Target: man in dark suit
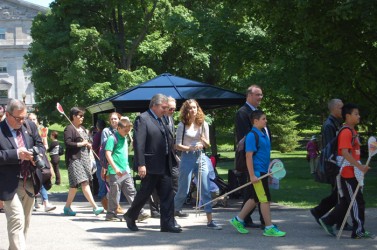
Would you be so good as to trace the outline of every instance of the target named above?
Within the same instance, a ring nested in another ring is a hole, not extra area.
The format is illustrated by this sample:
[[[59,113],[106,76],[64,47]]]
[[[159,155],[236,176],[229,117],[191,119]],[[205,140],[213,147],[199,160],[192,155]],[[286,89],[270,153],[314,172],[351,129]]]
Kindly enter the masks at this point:
[[[245,136],[249,133],[252,127],[252,124],[250,119],[250,115],[254,110],[258,109],[263,97],[263,95],[261,87],[257,85],[252,85],[247,89],[246,96],[246,101],[244,105],[237,111],[235,124],[236,136],[237,143]],[[254,210],[252,210],[246,218],[244,222],[246,227],[258,227],[261,226],[253,222],[251,216]],[[251,188],[244,188],[244,200],[243,204],[250,198],[251,194]],[[265,129],[266,133],[269,138],[271,138],[269,131],[266,127]],[[263,218],[260,213],[260,218],[263,225]],[[249,180],[249,176],[247,176],[247,180]]]
[[[155,188],[161,202],[161,206],[160,210],[161,214],[160,220],[161,232],[169,232],[178,233],[183,230],[174,226],[174,199],[171,174],[172,166],[176,163],[174,155],[173,139],[168,129],[162,120],[165,111],[168,107],[168,101],[167,97],[161,94],[157,94],[150,100],[149,110],[143,113],[136,118],[134,125],[134,164],[137,168],[138,174],[141,179],[141,186],[129,210],[124,215],[128,228],[133,231],[139,231],[135,222],[141,209],[148,200]]]
[[[40,189],[33,186],[32,177],[37,178],[34,174],[35,166],[34,168],[33,155],[27,150],[36,145],[41,152],[44,152],[44,147],[40,136],[34,123],[28,122],[28,131],[25,126],[27,112],[25,104],[21,101],[13,99],[7,104],[6,113],[6,119],[0,123],[0,200],[4,200],[4,205],[7,222],[9,245],[9,249],[25,249],[25,239],[29,226],[34,200],[33,195]]]
[[[176,109],[176,100],[172,97],[168,96],[168,109],[166,109],[164,115],[162,119],[169,131],[173,139],[173,143],[175,144],[175,129],[174,120],[173,116]],[[160,203],[156,190],[152,193],[149,203],[152,218],[159,218],[160,216],[160,207],[159,209]],[[174,196],[177,191],[178,187],[179,170],[177,164],[173,165],[171,170],[173,188]]]

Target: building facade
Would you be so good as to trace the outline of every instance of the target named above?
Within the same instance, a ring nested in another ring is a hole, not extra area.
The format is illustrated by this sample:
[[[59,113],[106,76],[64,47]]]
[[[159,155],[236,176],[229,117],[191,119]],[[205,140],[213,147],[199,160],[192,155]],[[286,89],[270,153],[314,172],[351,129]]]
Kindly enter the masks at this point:
[[[31,34],[30,34],[33,18],[39,13],[46,13],[48,9],[44,7],[20,0],[0,0],[0,105],[5,105],[10,98],[24,100],[29,109],[32,108],[35,103],[34,94],[34,87],[31,81],[31,73],[26,70],[24,56],[28,52],[29,46],[32,41]]]

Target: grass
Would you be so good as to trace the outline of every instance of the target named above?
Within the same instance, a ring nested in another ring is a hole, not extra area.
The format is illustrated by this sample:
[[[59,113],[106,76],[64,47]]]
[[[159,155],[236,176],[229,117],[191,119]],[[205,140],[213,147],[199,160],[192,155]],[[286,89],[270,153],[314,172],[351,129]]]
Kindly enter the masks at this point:
[[[280,190],[271,190],[272,200],[286,206],[302,208],[309,208],[318,204],[320,200],[330,194],[331,189],[330,185],[315,182],[309,170],[309,165],[305,158],[306,151],[300,150],[282,154],[276,151],[272,151],[272,158],[279,158],[284,162],[287,173],[286,177],[280,181]],[[233,145],[228,142],[231,137],[231,132],[218,139],[220,158],[217,167],[217,171],[224,180],[228,182],[228,169],[234,169],[234,158]],[[373,168],[366,174],[365,183],[364,197],[367,207],[377,207],[377,178],[377,160],[373,158],[370,166]],[[61,186],[54,185],[50,191],[51,193],[68,192],[69,187],[67,171],[63,155],[60,162]],[[49,127],[50,131],[55,130],[59,132],[59,139],[62,144],[63,132],[64,128],[55,124]],[[362,162],[367,161],[364,158]]]
[[[322,198],[326,197],[331,191],[331,185],[315,182],[309,170],[309,165],[305,158],[306,151],[296,151],[282,154],[276,151],[272,151],[272,158],[280,158],[284,163],[287,173],[286,177],[280,181],[280,190],[271,190],[271,193],[273,201],[283,205],[302,208],[309,208],[318,204]],[[365,186],[364,197],[367,207],[377,207],[377,197],[375,194],[377,191],[377,177],[376,160],[372,161],[371,165],[372,169],[367,174],[365,178]],[[228,177],[227,175],[229,169],[234,169],[234,152],[219,153],[221,154],[217,167],[217,169],[221,177],[227,181]],[[365,162],[365,158],[361,161]]]

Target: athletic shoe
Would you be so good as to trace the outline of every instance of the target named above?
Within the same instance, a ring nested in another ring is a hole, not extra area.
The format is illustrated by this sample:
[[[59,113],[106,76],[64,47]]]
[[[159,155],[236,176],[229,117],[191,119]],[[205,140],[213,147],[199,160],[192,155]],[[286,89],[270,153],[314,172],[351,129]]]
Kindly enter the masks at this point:
[[[116,215],[112,213],[107,213],[105,219],[107,221],[120,221],[120,218]]]
[[[265,236],[272,237],[284,237],[286,234],[286,232],[281,231],[275,226],[272,227],[268,229],[264,229],[263,235]]]
[[[351,237],[354,239],[374,239],[376,236],[374,234],[367,231],[364,231],[366,232],[359,234],[361,235],[352,235]]]
[[[246,229],[245,228],[243,223],[239,221],[238,221],[236,217],[235,217],[229,221],[232,226],[240,233],[243,234],[247,234],[249,231]]]
[[[75,213],[70,207],[64,207],[63,212],[64,210],[64,215],[69,216],[75,216],[76,215],[76,211]]]
[[[217,224],[212,220],[210,220],[212,221],[207,224],[207,228],[209,228],[215,230],[221,230],[222,228],[221,226]]]
[[[319,221],[324,230],[330,235],[335,237],[336,235],[334,231],[333,226],[327,224],[321,219],[319,219]]]
[[[137,220],[138,220],[138,222],[144,221],[145,220],[149,218],[151,216],[145,212],[142,213],[140,213]]]
[[[96,207],[98,208],[93,208],[93,212],[96,216],[100,214],[104,211],[104,208],[102,207]]]
[[[49,212],[56,209],[56,206],[50,205],[52,204],[47,204],[44,209],[45,212]]]

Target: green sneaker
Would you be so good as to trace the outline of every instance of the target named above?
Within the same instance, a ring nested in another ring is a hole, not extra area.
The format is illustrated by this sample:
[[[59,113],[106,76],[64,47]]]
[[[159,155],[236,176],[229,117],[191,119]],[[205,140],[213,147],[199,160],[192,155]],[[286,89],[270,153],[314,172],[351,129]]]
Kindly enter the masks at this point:
[[[264,236],[275,237],[284,237],[286,234],[286,232],[281,231],[275,226],[272,227],[268,229],[265,229],[263,234]]]
[[[361,235],[352,235],[351,238],[356,239],[374,239],[376,237],[373,233],[366,231],[365,232],[360,234]]]
[[[326,232],[327,233],[330,235],[335,237],[336,235],[334,231],[333,226],[327,224],[321,219],[319,219],[319,221],[321,225]]]
[[[247,234],[249,232],[240,221],[239,222],[235,216],[234,218],[229,221],[232,226],[240,233],[243,234]]]

